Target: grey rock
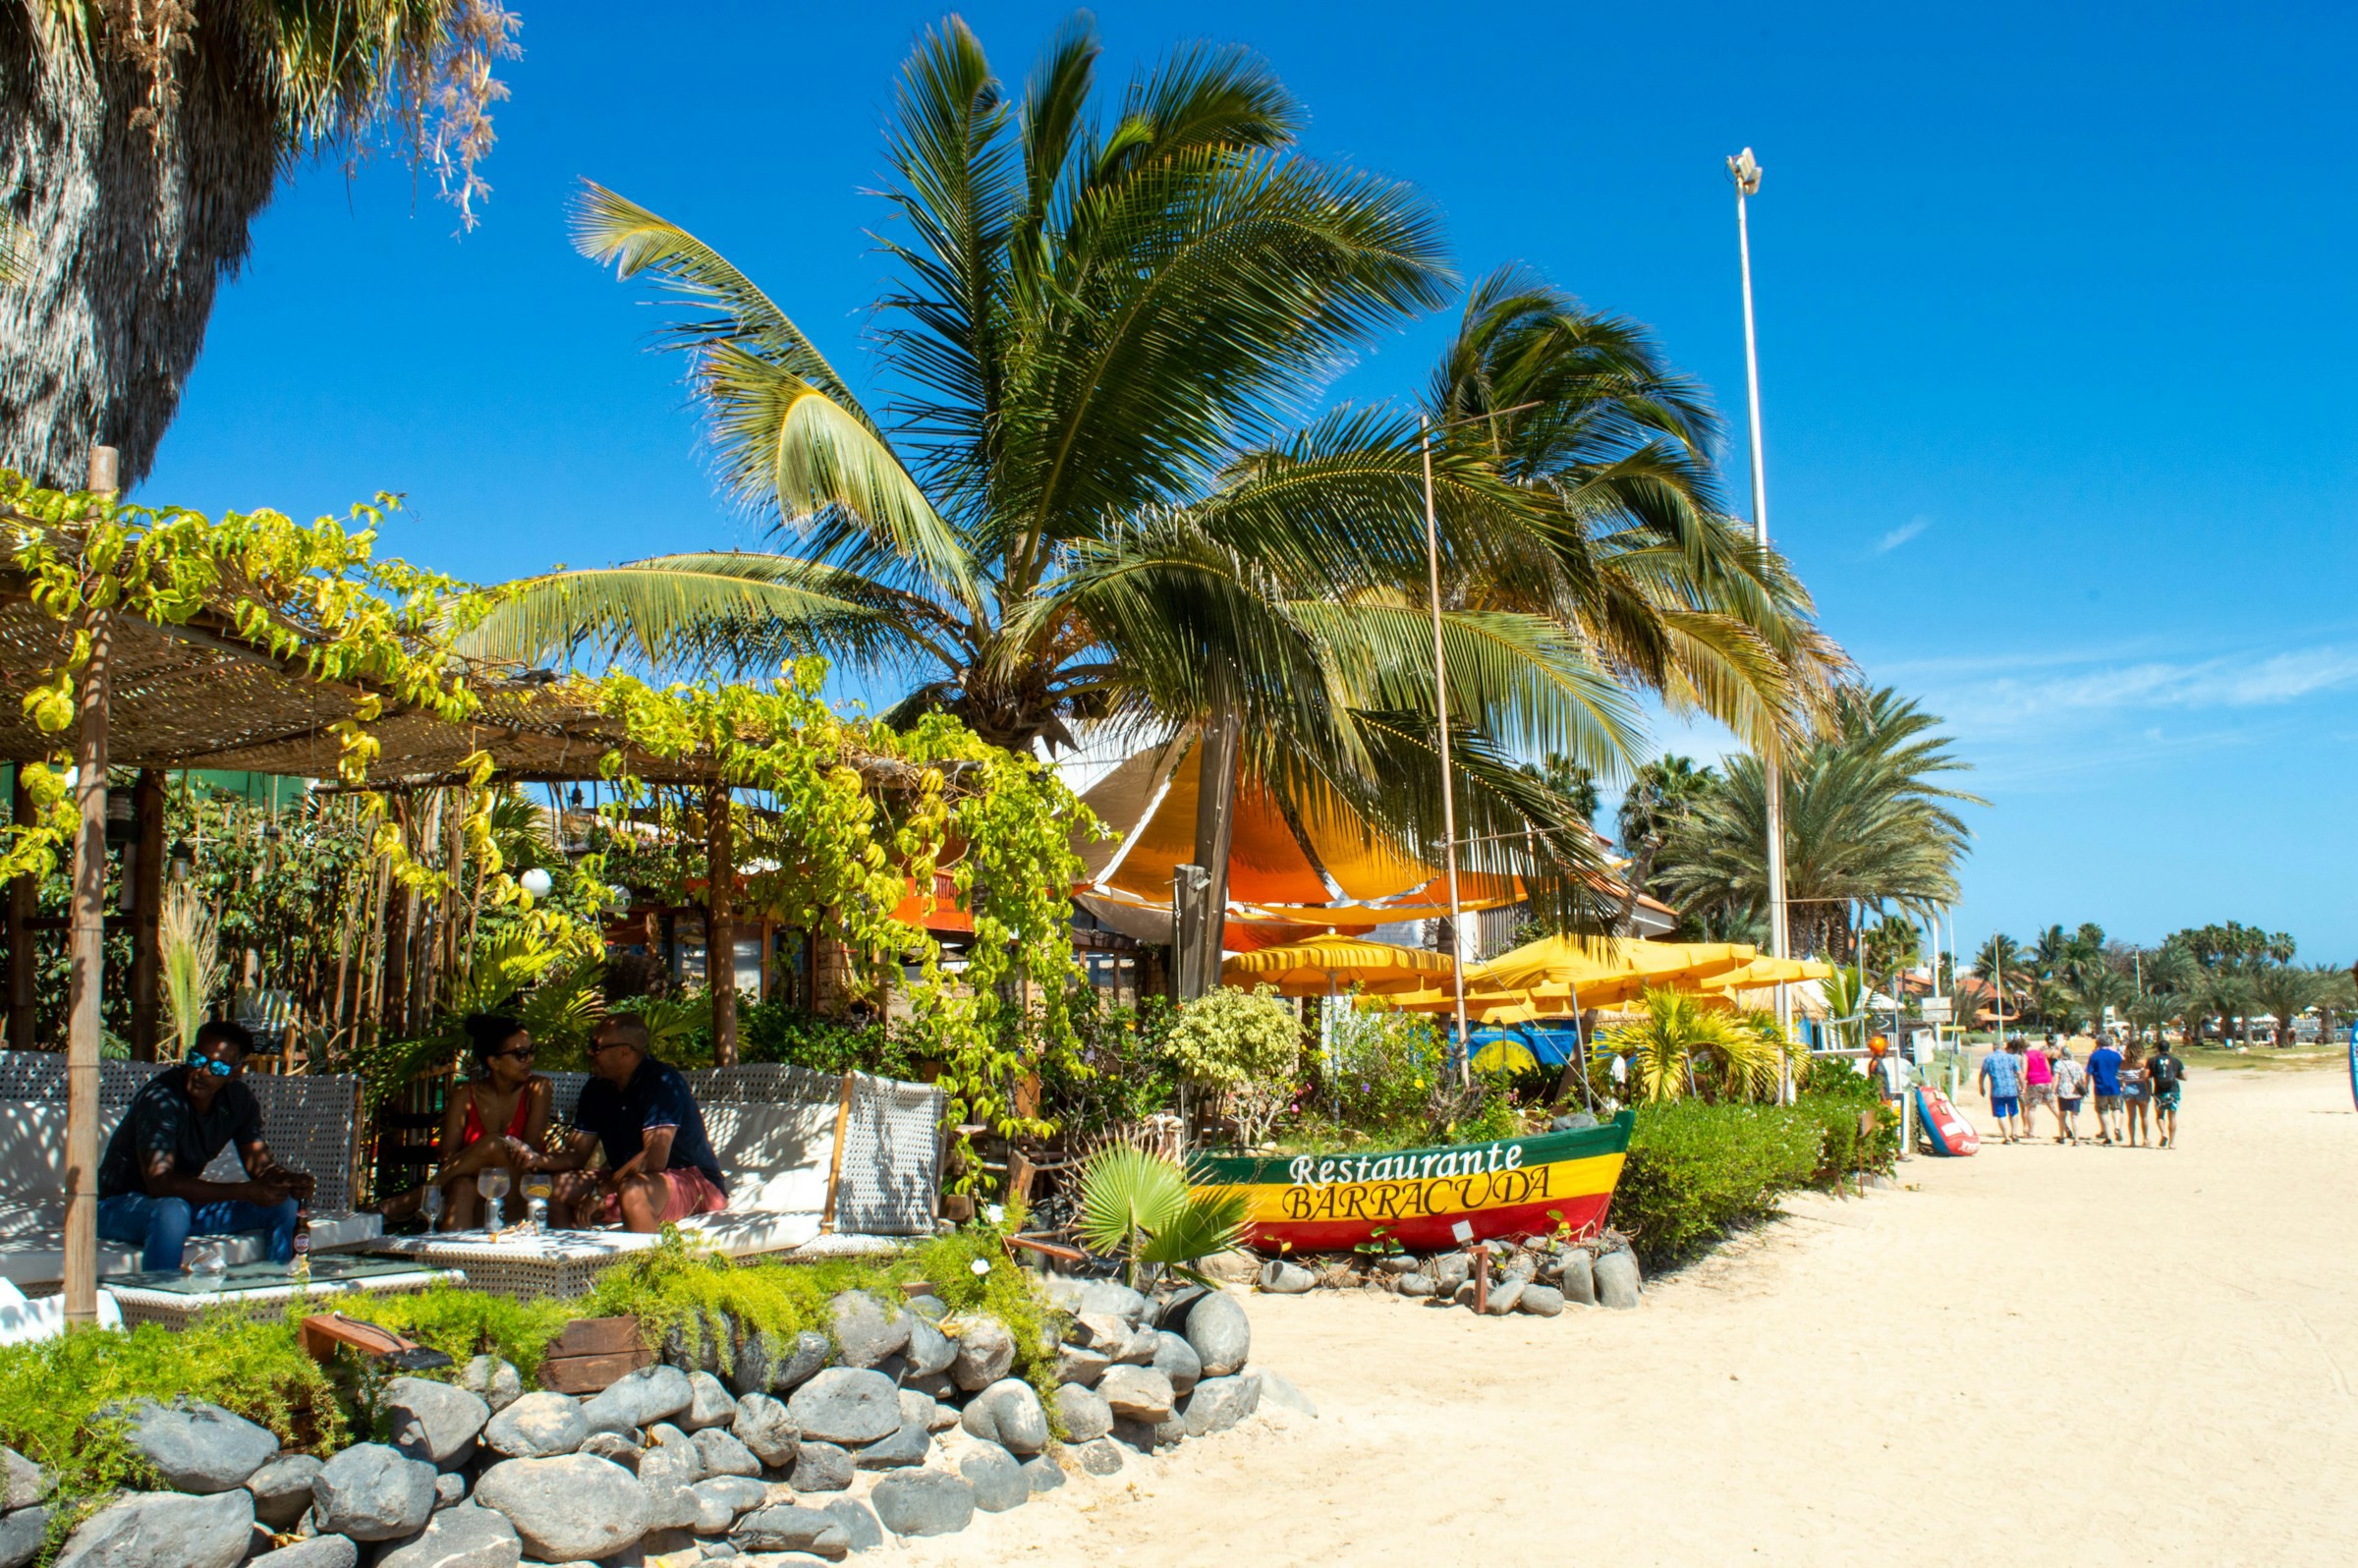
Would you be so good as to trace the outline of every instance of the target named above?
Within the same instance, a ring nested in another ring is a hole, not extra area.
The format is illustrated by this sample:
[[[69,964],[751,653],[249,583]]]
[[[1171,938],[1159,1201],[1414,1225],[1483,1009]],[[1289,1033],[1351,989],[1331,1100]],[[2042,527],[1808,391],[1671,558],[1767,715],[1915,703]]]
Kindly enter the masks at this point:
[[[657,1444],[643,1450],[637,1472],[638,1480],[653,1492],[675,1487],[687,1487],[705,1478],[702,1452],[696,1443],[683,1435],[677,1441]]]
[[[486,1354],[474,1357],[462,1371],[457,1380],[458,1386],[482,1398],[495,1415],[522,1396],[525,1390],[520,1372],[513,1365],[498,1357]]]
[[[1562,1293],[1569,1304],[1592,1306],[1597,1305],[1597,1297],[1593,1257],[1586,1248],[1567,1247],[1560,1252],[1558,1275]]]
[[[687,1489],[693,1504],[693,1517],[688,1527],[691,1534],[698,1537],[710,1537],[724,1535],[733,1527],[737,1514],[722,1500],[692,1487]],[[648,1538],[643,1538],[640,1547],[643,1556],[646,1550]]]
[[[800,1445],[798,1457],[791,1474],[790,1484],[796,1492],[838,1491],[847,1489],[852,1482],[855,1468],[851,1452],[833,1443],[807,1441]]]
[[[38,1503],[12,1510],[0,1518],[0,1568],[22,1568],[36,1556],[44,1543],[51,1516],[51,1508]]]
[[[836,1498],[822,1505],[819,1510],[829,1516],[845,1534],[849,1551],[856,1553],[881,1549],[884,1543],[884,1535],[875,1514],[863,1502],[849,1498]]]
[[[787,1504],[761,1508],[742,1516],[729,1533],[730,1544],[741,1552],[806,1552],[839,1560],[849,1549],[848,1534],[832,1516],[819,1509]]]
[[[1084,1472],[1094,1476],[1104,1477],[1118,1473],[1124,1464],[1121,1447],[1111,1436],[1105,1436],[1078,1445],[1073,1451]]]
[[[901,1424],[904,1428],[913,1426],[928,1430],[935,1429],[934,1423],[939,1406],[930,1396],[903,1387],[898,1396]]]
[[[498,1512],[474,1504],[439,1511],[416,1538],[406,1540],[377,1558],[374,1568],[516,1568],[523,1556],[521,1537],[507,1518]]]
[[[1209,1277],[1225,1284],[1250,1285],[1257,1279],[1261,1262],[1257,1255],[1241,1249],[1233,1249],[1212,1255],[1200,1260],[1197,1267]]]
[[[959,1474],[973,1489],[975,1506],[988,1512],[1006,1512],[1030,1500],[1030,1484],[1017,1459],[1005,1449],[994,1444],[978,1444],[959,1461]]]
[[[1185,1435],[1184,1422],[1146,1423],[1117,1417],[1110,1438],[1142,1453],[1151,1454],[1166,1451]]]
[[[360,1547],[348,1538],[338,1535],[314,1536],[315,1537],[248,1559],[245,1568],[357,1568],[361,1558]]]
[[[944,1372],[954,1364],[957,1346],[932,1319],[913,1312],[905,1312],[902,1318],[906,1331],[905,1351],[910,1372],[921,1375]]]
[[[998,1380],[975,1396],[965,1409],[961,1424],[968,1432],[985,1441],[996,1442],[1025,1457],[1042,1450],[1049,1436],[1045,1414],[1034,1389],[1021,1379],[1010,1377]]]
[[[202,1494],[222,1493],[238,1487],[280,1451],[278,1439],[267,1429],[213,1404],[197,1402],[170,1408],[142,1399],[131,1411],[127,1434],[130,1442],[176,1491]]]
[[[1527,1280],[1510,1275],[1491,1281],[1484,1309],[1488,1316],[1503,1316],[1513,1311],[1523,1294],[1529,1288]]]
[[[1427,1260],[1426,1270],[1435,1282],[1437,1292],[1444,1295],[1453,1295],[1457,1288],[1470,1278],[1472,1261],[1464,1253],[1452,1252],[1434,1255]]]
[[[1113,1414],[1105,1398],[1095,1390],[1079,1384],[1064,1384],[1059,1386],[1056,1397],[1058,1416],[1070,1443],[1085,1443],[1105,1435],[1112,1430]]]
[[[1500,1272],[1506,1277],[1516,1278],[1528,1282],[1538,1276],[1538,1260],[1530,1253],[1518,1252],[1507,1257]]]
[[[467,1494],[467,1483],[464,1476],[457,1473],[446,1472],[437,1476],[435,1482],[435,1507],[437,1511],[450,1508],[464,1501]]]
[[[1147,1322],[1151,1307],[1148,1298],[1134,1289],[1111,1280],[1098,1280],[1086,1283],[1076,1297],[1079,1313],[1108,1313],[1120,1317],[1134,1328]]]
[[[246,1483],[246,1489],[253,1495],[255,1518],[261,1524],[277,1532],[291,1529],[313,1505],[313,1481],[322,1468],[322,1461],[312,1455],[283,1455],[258,1469]]]
[[[322,1533],[342,1534],[360,1541],[381,1541],[408,1536],[422,1528],[433,1511],[436,1471],[431,1463],[406,1456],[388,1445],[363,1442],[333,1455],[313,1478],[314,1519]]]
[[[1155,1330],[1153,1352],[1149,1365],[1168,1378],[1175,1395],[1185,1395],[1202,1375],[1202,1362],[1194,1348],[1183,1335],[1165,1330]]]
[[[1066,1484],[1066,1476],[1061,1466],[1053,1459],[1044,1454],[1023,1462],[1021,1469],[1034,1495],[1060,1487]]]
[[[695,1443],[702,1462],[702,1467],[704,1477],[731,1477],[758,1478],[762,1472],[763,1462],[749,1446],[724,1428],[708,1428],[696,1432]]]
[[[1552,1118],[1549,1127],[1549,1132],[1566,1132],[1586,1130],[1600,1125],[1599,1119],[1591,1112],[1582,1111]]]
[[[960,1389],[977,1392],[1006,1376],[1013,1366],[1015,1345],[1010,1331],[994,1317],[978,1314],[954,1318],[949,1325],[956,1335],[957,1349],[950,1372]]]
[[[666,1422],[657,1422],[645,1432],[646,1442],[650,1446],[693,1446],[693,1441],[689,1434],[677,1426]]]
[[[467,1462],[474,1454],[476,1442],[492,1414],[486,1401],[463,1388],[429,1379],[403,1376],[389,1380],[380,1401],[388,1419],[394,1446],[409,1455],[446,1469]]]
[[[1278,1373],[1257,1370],[1253,1374],[1259,1378],[1261,1383],[1260,1400],[1262,1404],[1285,1408],[1314,1418],[1319,1414],[1315,1403],[1288,1379]]]
[[[794,1391],[787,1404],[790,1416],[806,1438],[844,1444],[868,1443],[890,1434],[900,1428],[898,1390],[889,1378],[874,1371],[831,1367],[820,1372]]]
[[[648,1490],[630,1472],[609,1461],[583,1453],[552,1458],[506,1460],[485,1469],[475,1489],[477,1502],[508,1517],[531,1556],[548,1562],[610,1557],[636,1544],[651,1526]]]
[[[552,1457],[580,1450],[590,1433],[580,1400],[551,1391],[538,1391],[520,1397],[495,1414],[486,1425],[481,1441],[498,1455],[510,1458]]]
[[[590,1429],[620,1432],[646,1428],[691,1409],[695,1395],[686,1373],[673,1366],[655,1365],[627,1373],[584,1405],[584,1416]]]
[[[690,1374],[692,1397],[690,1408],[678,1417],[678,1424],[692,1434],[707,1428],[725,1427],[733,1422],[736,1412],[736,1400],[719,1378],[708,1372],[700,1371]]]
[[[700,1502],[699,1534],[723,1534],[737,1516],[763,1506],[768,1499],[768,1486],[758,1480],[724,1474],[698,1483],[691,1488]],[[713,1515],[723,1516],[723,1522],[716,1529],[703,1529],[702,1520]]]
[[[1162,1332],[1151,1326],[1141,1326],[1132,1331],[1128,1342],[1114,1358],[1117,1365],[1152,1366],[1159,1351]]]
[[[55,1562],[55,1568],[232,1568],[246,1559],[253,1538],[253,1520],[251,1495],[240,1488],[200,1496],[175,1492],[130,1493],[92,1516],[71,1534]]]
[[[930,1293],[923,1293],[908,1299],[904,1307],[937,1324],[947,1316],[949,1309],[942,1299]]]
[[[1059,1383],[1094,1386],[1112,1363],[1112,1358],[1100,1351],[1068,1344],[1058,1346],[1056,1375]]]
[[[939,1403],[954,1402],[962,1392],[947,1372],[924,1373],[910,1372],[901,1379],[900,1385],[902,1389],[922,1393]]]
[[[740,1347],[727,1380],[731,1390],[741,1397],[752,1392],[788,1393],[833,1362],[833,1346],[823,1334],[806,1328],[791,1341],[782,1341],[762,1330],[747,1337]]]
[[[1274,1294],[1303,1294],[1315,1289],[1319,1277],[1309,1269],[1283,1260],[1272,1260],[1263,1267],[1259,1283],[1263,1291]]]
[[[1420,1267],[1420,1260],[1413,1254],[1402,1253],[1382,1256],[1376,1260],[1376,1269],[1380,1273],[1396,1276],[1415,1271]]]
[[[787,1469],[794,1465],[801,1435],[784,1403],[765,1393],[751,1393],[740,1398],[730,1431],[765,1465],[775,1469]]]
[[[1171,1415],[1176,1394],[1168,1377],[1151,1368],[1121,1366],[1109,1370],[1098,1385],[1097,1391],[1115,1418],[1152,1424],[1166,1419]]]
[[[972,1521],[976,1505],[974,1487],[959,1478],[937,1470],[916,1469],[895,1471],[878,1481],[869,1500],[883,1528],[901,1537],[925,1537],[951,1534],[964,1530]]]
[[[1201,1381],[1184,1403],[1184,1413],[1188,1436],[1202,1436],[1228,1429],[1257,1410],[1262,1394],[1262,1382],[1257,1373],[1208,1378]]]
[[[692,1485],[665,1481],[650,1483],[642,1481],[646,1535],[694,1532],[702,1512],[702,1502]]]
[[[616,1464],[636,1475],[643,1452],[637,1442],[624,1433],[592,1432],[584,1439],[578,1451],[589,1456],[600,1458]]]
[[[863,1447],[854,1455],[855,1467],[862,1470],[885,1470],[924,1464],[930,1447],[930,1433],[925,1425],[906,1425],[892,1435]]]
[[[1436,1282],[1430,1276],[1421,1272],[1411,1272],[1397,1277],[1397,1293],[1401,1296],[1414,1299],[1431,1298],[1436,1291]]]
[[[1595,1262],[1596,1295],[1600,1303],[1608,1309],[1633,1310],[1640,1306],[1641,1276],[1635,1257],[1625,1251],[1616,1251],[1600,1256]]]
[[[29,1460],[12,1449],[0,1448],[0,1512],[13,1512],[29,1507],[47,1498],[55,1486],[54,1477],[48,1469]]]
[[[1535,1283],[1526,1287],[1516,1305],[1519,1311],[1532,1315],[1550,1317],[1559,1316],[1565,1311],[1565,1299],[1563,1293],[1554,1287]]]
[[[1186,1317],[1197,1302],[1215,1293],[1204,1286],[1190,1284],[1177,1287],[1159,1298],[1152,1319],[1156,1328],[1183,1333]],[[1258,1281],[1261,1260],[1256,1258],[1253,1275],[1242,1283],[1249,1285]]]
[[[1070,1343],[1101,1353],[1110,1360],[1118,1360],[1134,1338],[1133,1326],[1117,1314],[1091,1311],[1073,1315]]]
[[[830,1315],[841,1365],[858,1369],[873,1369],[890,1356],[900,1352],[908,1342],[906,1316],[893,1314],[874,1296],[865,1291],[848,1291],[837,1294],[830,1302]]]
[[[1476,1287],[1473,1279],[1467,1279],[1459,1284],[1452,1293],[1451,1300],[1458,1305],[1472,1307],[1476,1299]]]
[[[1198,1356],[1203,1376],[1230,1375],[1249,1361],[1251,1346],[1251,1324],[1244,1309],[1236,1299],[1223,1293],[1212,1293],[1196,1302],[1187,1316],[1182,1333]]]

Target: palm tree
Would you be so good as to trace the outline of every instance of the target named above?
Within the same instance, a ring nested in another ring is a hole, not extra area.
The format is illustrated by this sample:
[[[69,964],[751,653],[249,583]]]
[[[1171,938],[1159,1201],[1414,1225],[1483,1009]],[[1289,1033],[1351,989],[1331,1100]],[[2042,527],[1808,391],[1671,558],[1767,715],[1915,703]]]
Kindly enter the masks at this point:
[[[1853,948],[1852,912],[1864,905],[1887,903],[1917,915],[1957,899],[1954,869],[1968,835],[1952,805],[1986,803],[1937,782],[1940,775],[1967,767],[1935,731],[1938,720],[1890,691],[1844,688],[1836,697],[1828,735],[1791,753],[1784,783],[1786,892],[1793,910],[1796,949],[1848,958]],[[1662,886],[1683,909],[1722,903],[1756,911],[1767,907],[1765,787],[1757,755],[1731,758],[1721,781],[1672,830],[1662,858]]]
[[[1288,420],[1370,335],[1441,304],[1450,281],[1432,213],[1407,189],[1295,153],[1301,111],[1263,63],[1239,49],[1190,48],[1133,80],[1109,113],[1097,107],[1097,43],[1085,18],[1066,25],[1011,99],[963,23],[927,32],[905,68],[888,145],[899,284],[880,303],[879,419],[766,293],[685,229],[595,186],[578,208],[577,239],[587,255],[655,279],[694,308],[667,341],[690,355],[725,487],[775,527],[777,550],[682,554],[533,579],[482,629],[477,648],[503,657],[612,655],[694,669],[754,670],[811,651],[907,691],[888,718],[944,709],[1000,746],[1065,745],[1088,723],[1152,740],[1197,730],[1206,800],[1224,799],[1241,764],[1306,816],[1354,816],[1403,850],[1436,861],[1441,846],[1418,419],[1344,407],[1297,429]],[[1578,810],[1509,757],[1550,754],[1604,777],[1623,773],[1636,726],[1625,679],[1763,733],[1792,727],[1830,651],[1782,561],[1754,547],[1716,509],[1704,465],[1711,416],[1641,333],[1508,274],[1479,288],[1435,384],[1445,425],[1432,448],[1461,833],[1476,868],[1522,870],[1578,902],[1602,866]],[[1478,403],[1490,387],[1544,393],[1540,409]],[[1222,893],[1226,864],[1208,825],[1197,853]]]
[[[126,486],[144,476],[201,348],[216,284],[245,260],[253,220],[308,154],[382,140],[434,171],[467,219],[486,189],[476,172],[492,140],[488,106],[506,93],[491,70],[514,52],[515,19],[495,0],[213,0],[137,5],[118,0],[20,0],[0,22],[0,153],[12,178],[9,218],[24,235],[17,285],[0,295],[0,339],[11,346],[0,371],[0,466],[56,488],[78,488],[90,445],[116,446]]]
[[[2317,974],[2310,969],[2282,961],[2266,964],[2254,971],[2250,978],[2250,992],[2254,1000],[2275,1020],[2275,1044],[2280,1048],[2290,1044],[2294,1019],[2319,1000],[2320,990]],[[2248,1023],[2245,1032],[2248,1040]]]
[[[1717,773],[1686,756],[1668,754],[1640,765],[1617,810],[1617,825],[1622,851],[1632,859],[1627,880],[1629,891],[1624,925],[1633,911],[1637,894],[1655,892],[1654,867],[1672,827],[1686,817],[1718,781]]]
[[[1993,988],[1993,1008],[1997,1015],[1997,1031],[2002,1039],[2007,1003],[2017,998],[2030,978],[2023,948],[2015,939],[2002,933],[1993,933],[1979,950],[1971,972]],[[2018,1020],[2023,1009],[2017,1000],[2015,1014]]]

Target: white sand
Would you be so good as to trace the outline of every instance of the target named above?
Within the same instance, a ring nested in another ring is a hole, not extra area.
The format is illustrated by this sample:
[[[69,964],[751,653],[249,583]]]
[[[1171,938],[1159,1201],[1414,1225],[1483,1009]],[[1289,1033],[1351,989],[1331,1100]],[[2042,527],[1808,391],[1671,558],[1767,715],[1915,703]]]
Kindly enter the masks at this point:
[[[1907,1191],[1794,1203],[1791,1218],[1653,1288],[1643,1312],[1491,1320],[1372,1297],[1255,1299],[1256,1362],[1289,1375],[1320,1405],[1321,1418],[1258,1422],[1097,1482],[1085,1477],[1020,1510],[891,1554],[913,1563],[1027,1562],[1182,1568],[1310,1563],[1943,1563],[2351,1562],[2358,1553],[2358,1118],[2339,1073],[2204,1071],[2188,1084],[2186,1145],[2177,1150],[1987,1147],[1975,1159],[1904,1163]]]

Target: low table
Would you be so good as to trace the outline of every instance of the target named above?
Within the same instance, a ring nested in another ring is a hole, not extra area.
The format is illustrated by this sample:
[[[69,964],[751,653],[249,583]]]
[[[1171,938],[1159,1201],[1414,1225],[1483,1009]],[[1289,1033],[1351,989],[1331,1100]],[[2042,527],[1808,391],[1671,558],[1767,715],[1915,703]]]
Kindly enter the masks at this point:
[[[439,1282],[466,1283],[467,1275],[459,1269],[340,1255],[313,1256],[309,1286],[297,1283],[284,1264],[267,1261],[233,1265],[215,1283],[185,1272],[136,1272],[109,1278],[101,1286],[115,1298],[127,1325],[150,1322],[178,1329],[205,1312],[227,1306],[250,1316],[276,1315],[298,1297],[327,1297],[416,1292]]]

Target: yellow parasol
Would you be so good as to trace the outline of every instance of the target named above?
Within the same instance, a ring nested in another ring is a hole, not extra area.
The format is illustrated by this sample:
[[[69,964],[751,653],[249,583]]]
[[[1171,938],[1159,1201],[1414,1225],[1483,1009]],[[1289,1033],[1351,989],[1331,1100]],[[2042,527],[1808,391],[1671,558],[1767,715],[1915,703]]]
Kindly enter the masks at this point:
[[[1425,988],[1449,978],[1454,965],[1446,954],[1376,942],[1354,936],[1329,935],[1242,953],[1222,963],[1221,982],[1242,987],[1267,983],[1286,996],[1330,996],[1339,988],[1355,987],[1376,994]]]
[[[1833,972],[1832,965],[1820,960],[1798,959],[1778,959],[1769,955],[1761,955],[1741,967],[1705,978],[1697,982],[1697,988],[1708,990],[1732,990],[1829,979]]]

